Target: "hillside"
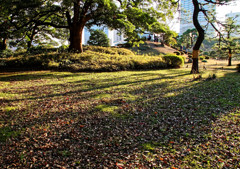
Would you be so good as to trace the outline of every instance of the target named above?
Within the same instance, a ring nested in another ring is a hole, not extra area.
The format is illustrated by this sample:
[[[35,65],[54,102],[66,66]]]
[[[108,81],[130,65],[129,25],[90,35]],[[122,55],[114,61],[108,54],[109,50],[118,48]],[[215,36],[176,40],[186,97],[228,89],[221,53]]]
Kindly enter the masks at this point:
[[[176,52],[177,50],[174,49],[166,45],[162,46],[161,45],[159,42],[155,42],[147,41],[146,42],[149,46],[150,47],[153,49],[158,51],[163,54],[172,53]]]

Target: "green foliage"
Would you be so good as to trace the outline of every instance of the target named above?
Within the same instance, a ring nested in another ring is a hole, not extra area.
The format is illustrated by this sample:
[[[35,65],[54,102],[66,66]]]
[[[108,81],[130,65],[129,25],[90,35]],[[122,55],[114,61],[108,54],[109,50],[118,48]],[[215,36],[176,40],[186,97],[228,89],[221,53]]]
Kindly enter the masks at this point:
[[[90,32],[91,34],[89,38],[88,44],[94,46],[99,46],[108,47],[110,46],[110,42],[109,39],[103,30],[102,30],[96,29],[98,30],[91,30]]]
[[[123,48],[118,48],[110,47],[106,48],[108,47],[94,46],[85,46],[84,49],[84,51],[91,51],[103,53],[107,54],[111,54],[115,55],[113,54],[124,55],[134,55],[134,53],[130,50]]]
[[[199,58],[200,60],[204,60],[205,58],[205,56],[200,56]]]
[[[181,55],[181,52],[177,51],[175,52],[174,53],[174,54],[179,55]]]
[[[192,46],[195,41],[196,41],[197,35],[197,31],[194,27],[194,29],[189,29],[182,34],[182,35],[177,38],[177,42],[178,46],[185,46],[187,49]],[[192,45],[191,43],[192,41]]]
[[[4,50],[0,50],[0,58],[6,58],[12,56],[14,54],[12,50],[8,49]]]
[[[240,72],[240,64],[237,64],[237,71]]]
[[[164,56],[163,57],[163,58],[166,62],[168,66],[175,68],[179,68],[180,66],[184,65],[184,58],[181,56],[180,56],[173,54],[169,54]]]
[[[84,1],[62,0],[45,1],[35,0],[28,1],[18,0],[10,0],[1,2],[0,27],[0,41],[4,38],[8,38],[12,45],[17,46],[21,46],[28,49],[32,43],[39,44],[45,40],[49,43],[53,43],[53,38],[50,37],[58,38],[62,40],[70,40],[70,48],[77,48],[74,46],[80,46],[83,44],[75,45],[71,45],[73,43],[81,43],[81,41],[71,41],[77,36],[72,36],[76,29],[82,26],[85,26],[89,28],[94,25],[105,25],[112,29],[118,29],[127,36],[133,45],[137,45],[142,42],[135,39],[138,37],[136,35],[145,31],[150,30],[151,24],[155,23],[159,20],[164,20],[168,17],[173,16],[173,11],[178,4],[174,1],[164,0],[159,3],[155,0],[151,2],[147,0],[116,2],[112,0],[104,0],[96,1],[88,0]],[[146,5],[146,3],[156,3],[158,4],[155,6]],[[109,46],[105,42],[102,46]],[[92,45],[100,45],[97,43],[92,43]],[[172,10],[168,10],[170,6]],[[75,27],[71,26],[73,25],[78,25]],[[75,5],[79,3],[82,5]]]
[[[4,128],[0,128],[0,143],[3,142],[4,142],[9,138],[13,137],[17,137],[20,133],[20,131],[16,131],[12,129],[9,127],[2,127]]]
[[[2,63],[3,61],[2,67],[15,68],[40,69],[54,69],[74,71],[110,71],[129,70],[152,69],[160,69],[167,68],[167,65],[161,56],[156,56],[134,55],[130,50],[118,48],[111,48],[101,47],[87,46],[84,53],[69,53],[65,52],[61,53],[55,51],[49,52],[45,52],[33,51],[33,53],[28,53],[20,55],[14,57],[4,58],[0,60]]]
[[[210,59],[210,57],[209,56],[205,56],[205,59]]]

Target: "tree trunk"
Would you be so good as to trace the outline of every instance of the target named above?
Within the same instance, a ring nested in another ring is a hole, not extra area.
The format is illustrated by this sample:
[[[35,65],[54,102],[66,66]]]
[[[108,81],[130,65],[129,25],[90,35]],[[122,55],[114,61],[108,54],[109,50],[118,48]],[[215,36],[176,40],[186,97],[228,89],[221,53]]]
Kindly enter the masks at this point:
[[[233,65],[231,64],[232,56],[232,52],[231,48],[229,48],[228,55],[228,66],[229,66]]]
[[[86,13],[82,14],[80,14],[80,0],[76,0],[75,2],[74,0],[74,11],[73,22],[71,22],[70,15],[68,12],[66,13],[68,20],[68,22],[70,30],[70,36],[69,40],[70,42],[69,51],[79,52],[81,53],[83,52],[82,41],[82,37],[83,29],[87,21],[85,17]]]
[[[199,50],[202,43],[204,39],[204,31],[200,24],[199,23],[198,19],[198,15],[200,11],[199,4],[198,0],[192,0],[194,6],[193,19],[193,23],[198,32],[198,37],[196,42],[193,48],[193,58],[192,56],[193,62],[191,71],[192,75],[194,73],[199,73],[198,59],[199,55]]]
[[[0,45],[0,50],[6,50],[7,48],[7,38],[4,38]]]
[[[30,49],[32,45],[32,40],[31,40],[27,42],[27,50],[31,50]]]
[[[84,25],[80,24],[75,26],[74,26],[70,28],[70,40],[69,38],[70,43],[69,50],[72,51],[70,50],[82,53],[83,52],[82,41],[82,36]]]

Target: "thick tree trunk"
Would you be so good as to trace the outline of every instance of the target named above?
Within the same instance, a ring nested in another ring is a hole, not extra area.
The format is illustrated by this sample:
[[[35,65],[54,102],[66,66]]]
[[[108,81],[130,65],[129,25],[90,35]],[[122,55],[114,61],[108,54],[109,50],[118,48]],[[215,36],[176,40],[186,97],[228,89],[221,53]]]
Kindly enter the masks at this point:
[[[191,73],[199,73],[198,59],[199,55],[199,50],[202,43],[204,39],[204,31],[200,24],[199,23],[198,19],[198,15],[200,11],[199,4],[198,0],[192,0],[194,6],[193,19],[193,23],[198,32],[198,37],[196,42],[193,48],[193,62],[192,66]]]
[[[229,66],[233,65],[231,64],[232,56],[232,51],[229,47],[228,56],[228,66]]]
[[[83,52],[82,41],[82,37],[83,29],[87,21],[86,18],[86,11],[84,14],[80,14],[80,0],[76,0],[75,2],[74,0],[74,11],[73,22],[71,22],[70,15],[68,12],[66,13],[68,20],[68,22],[70,30],[70,37],[69,39],[70,43],[69,50],[71,51],[78,52],[82,53]]]
[[[77,25],[71,28],[70,29],[70,43],[69,50],[72,51],[81,52],[79,53],[83,52],[82,41],[82,36],[84,25],[80,25],[82,24],[78,25]]]

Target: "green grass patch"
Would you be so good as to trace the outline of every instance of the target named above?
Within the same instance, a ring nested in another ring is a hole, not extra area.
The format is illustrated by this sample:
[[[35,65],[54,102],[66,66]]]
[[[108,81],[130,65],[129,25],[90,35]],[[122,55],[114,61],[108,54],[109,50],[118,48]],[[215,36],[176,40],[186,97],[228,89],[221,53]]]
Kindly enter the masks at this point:
[[[94,108],[97,110],[104,112],[114,113],[118,108],[117,106],[111,106],[103,104],[99,104],[101,105],[98,105]]]
[[[4,142],[9,138],[14,137],[18,137],[16,136],[20,135],[21,131],[15,131],[9,127],[4,127],[0,128],[0,142]]]
[[[18,107],[14,107],[8,106],[6,107],[5,108],[4,106],[3,111],[8,112],[14,111],[18,109]]]

